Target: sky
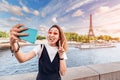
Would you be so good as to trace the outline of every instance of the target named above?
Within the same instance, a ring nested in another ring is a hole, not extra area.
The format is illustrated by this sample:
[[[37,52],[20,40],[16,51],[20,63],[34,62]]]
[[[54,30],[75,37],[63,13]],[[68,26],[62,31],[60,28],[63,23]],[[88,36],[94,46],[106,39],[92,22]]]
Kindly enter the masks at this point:
[[[120,0],[0,0],[0,31],[4,31],[9,32],[12,27],[17,24],[20,23],[24,24],[27,27],[34,28],[38,30],[39,30],[39,34],[44,35],[49,28],[54,24],[56,24],[60,26],[64,31],[65,32],[75,32],[81,35],[87,35],[89,30],[90,20],[90,14],[92,14],[92,23],[94,32],[96,36],[103,35],[109,35],[115,37],[120,37]]]

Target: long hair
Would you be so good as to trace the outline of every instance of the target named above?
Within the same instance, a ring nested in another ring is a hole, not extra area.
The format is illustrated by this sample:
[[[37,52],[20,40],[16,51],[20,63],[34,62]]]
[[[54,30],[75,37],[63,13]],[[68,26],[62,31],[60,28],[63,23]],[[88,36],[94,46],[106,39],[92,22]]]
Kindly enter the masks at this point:
[[[52,28],[54,28],[54,27],[58,29],[59,33],[59,37],[60,39],[56,42],[56,44],[59,48],[59,40],[60,40],[62,46],[63,42],[64,42],[64,43],[63,47],[66,52],[67,48],[67,41],[64,33],[62,29],[57,25],[53,25],[49,30]]]

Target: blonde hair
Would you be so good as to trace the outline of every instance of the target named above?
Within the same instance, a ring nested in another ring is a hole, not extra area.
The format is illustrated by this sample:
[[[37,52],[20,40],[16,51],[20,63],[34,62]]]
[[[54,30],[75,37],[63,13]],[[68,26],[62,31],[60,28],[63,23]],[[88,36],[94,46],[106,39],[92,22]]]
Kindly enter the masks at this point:
[[[49,30],[52,28],[54,28],[54,27],[58,29],[59,33],[59,38],[60,38],[56,43],[56,44],[59,48],[59,41],[60,39],[61,45],[64,44],[63,47],[66,52],[67,50],[67,41],[64,33],[62,29],[57,25],[53,25]]]

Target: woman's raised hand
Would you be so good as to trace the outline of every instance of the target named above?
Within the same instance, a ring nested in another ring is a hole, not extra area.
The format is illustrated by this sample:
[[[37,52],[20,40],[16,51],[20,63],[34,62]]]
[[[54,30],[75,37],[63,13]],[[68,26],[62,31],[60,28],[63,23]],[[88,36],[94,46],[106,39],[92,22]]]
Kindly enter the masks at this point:
[[[59,47],[58,52],[60,57],[64,54],[64,50],[65,51],[63,47],[64,45],[64,40],[62,44],[61,43],[60,39],[59,41]]]
[[[22,24],[18,24],[14,26],[13,26],[11,30],[10,31],[10,43],[14,43],[17,39],[17,41],[22,41],[17,37],[22,36],[27,36],[29,34],[27,34],[23,33],[25,34],[21,33],[20,32],[27,29],[27,28],[23,27],[25,28],[20,28],[20,26],[25,26]]]

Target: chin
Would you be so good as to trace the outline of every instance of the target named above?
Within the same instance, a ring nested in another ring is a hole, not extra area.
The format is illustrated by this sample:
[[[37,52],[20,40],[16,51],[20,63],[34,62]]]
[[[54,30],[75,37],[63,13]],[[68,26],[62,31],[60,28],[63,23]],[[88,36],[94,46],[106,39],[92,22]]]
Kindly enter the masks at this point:
[[[55,42],[49,42],[49,44],[53,45],[57,43]]]

